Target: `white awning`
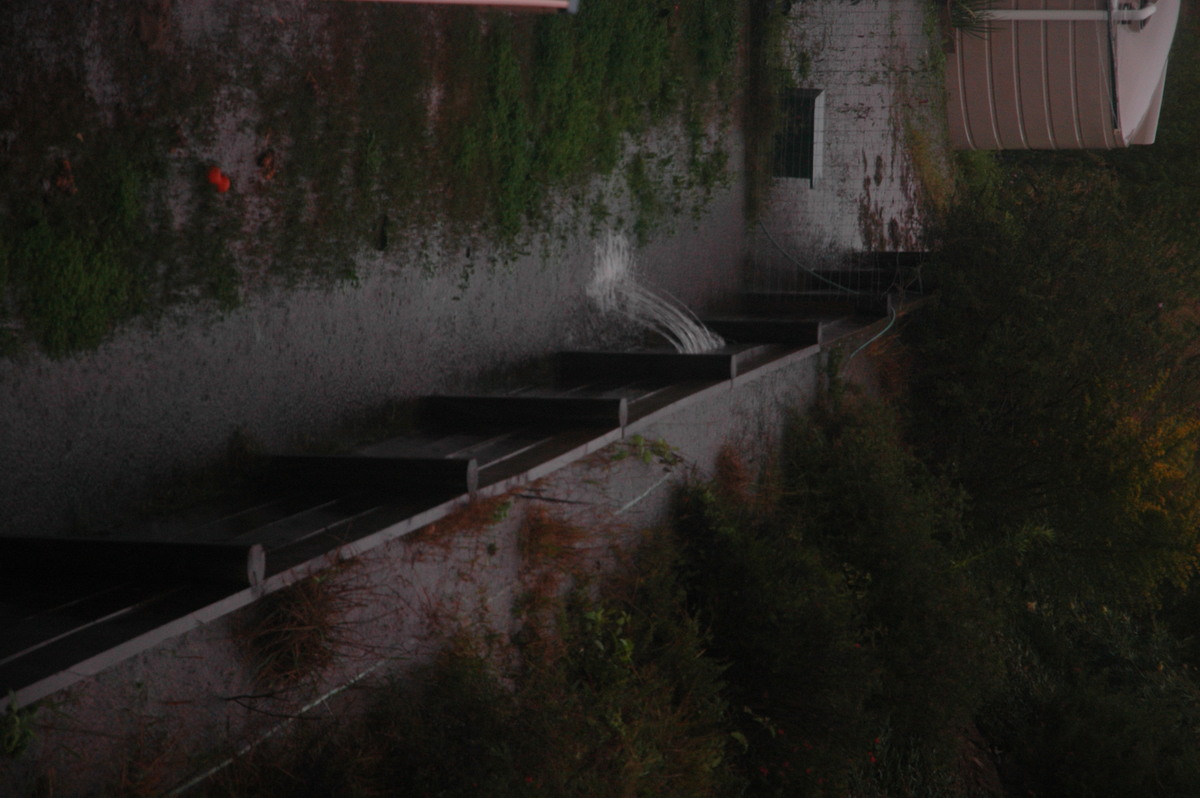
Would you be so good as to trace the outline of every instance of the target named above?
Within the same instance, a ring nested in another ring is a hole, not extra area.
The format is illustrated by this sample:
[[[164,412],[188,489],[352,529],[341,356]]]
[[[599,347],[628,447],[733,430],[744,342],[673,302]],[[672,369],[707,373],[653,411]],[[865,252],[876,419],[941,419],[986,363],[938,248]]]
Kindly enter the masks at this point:
[[[1115,45],[1117,98],[1119,113],[1119,132],[1126,145],[1153,143],[1156,134],[1167,68],[1168,56],[1177,26],[1180,9],[1180,0],[1157,0],[1155,12],[1140,29],[1137,25],[1116,25]]]

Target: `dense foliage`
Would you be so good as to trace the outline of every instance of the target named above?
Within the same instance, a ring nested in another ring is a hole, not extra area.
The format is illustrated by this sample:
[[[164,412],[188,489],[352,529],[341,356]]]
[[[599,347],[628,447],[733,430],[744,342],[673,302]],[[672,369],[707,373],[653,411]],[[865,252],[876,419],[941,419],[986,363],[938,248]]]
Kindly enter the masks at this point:
[[[701,486],[683,496],[680,525],[690,567],[686,579],[695,612],[713,628],[713,654],[728,661],[731,701],[749,708],[742,730],[751,742],[743,763],[751,794],[843,794],[847,791],[896,789],[913,761],[925,761],[929,778],[959,779],[952,766],[958,738],[999,673],[988,637],[988,609],[963,571],[955,568],[952,544],[961,526],[962,496],[946,482],[934,476],[901,444],[896,417],[880,407],[863,406],[848,410],[827,409],[793,419],[784,452],[784,467],[771,501],[748,501],[713,486]]]
[[[1145,573],[1133,568],[1122,585],[1119,569],[1080,552],[1048,527],[1023,526],[997,538],[975,502],[949,476],[932,473],[906,444],[896,411],[871,402],[853,400],[795,418],[785,450],[783,475],[753,497],[731,495],[718,484],[698,486],[684,496],[681,525],[691,609],[712,629],[711,653],[730,664],[726,676],[730,704],[747,707],[738,727],[750,743],[736,764],[752,795],[1026,795],[1055,796],[1193,795],[1200,782],[1200,689],[1191,637],[1197,606],[1183,587],[1158,591],[1159,608],[1127,598],[1142,588]],[[1078,580],[1104,568],[1106,577],[1087,584]]]
[[[239,796],[525,796],[726,795],[741,791],[727,754],[738,747],[725,721],[730,711],[723,693],[722,664],[704,653],[705,634],[686,611],[676,576],[677,554],[668,535],[649,536],[639,552],[637,568],[593,600],[584,586],[561,597],[526,598],[522,629],[510,645],[464,632],[452,635],[438,657],[402,677],[366,693],[366,714],[296,733],[261,747],[205,785],[205,794]]]
[[[1177,252],[1157,234],[1156,218],[1141,219],[1124,198],[1115,178],[1097,162],[1087,168],[1074,164],[1039,170],[1025,163],[984,184],[952,213],[942,232],[933,275],[941,287],[936,303],[910,330],[922,365],[914,383],[913,418],[919,439],[930,459],[962,482],[972,499],[972,530],[979,547],[994,547],[1038,528],[1054,541],[1028,569],[1029,578],[1044,583],[1072,579],[1080,591],[1090,584],[1100,593],[1127,592],[1127,599],[1151,599],[1162,583],[1184,584],[1194,567],[1198,515],[1196,454],[1198,423],[1193,403],[1200,377],[1196,359],[1197,256]]]

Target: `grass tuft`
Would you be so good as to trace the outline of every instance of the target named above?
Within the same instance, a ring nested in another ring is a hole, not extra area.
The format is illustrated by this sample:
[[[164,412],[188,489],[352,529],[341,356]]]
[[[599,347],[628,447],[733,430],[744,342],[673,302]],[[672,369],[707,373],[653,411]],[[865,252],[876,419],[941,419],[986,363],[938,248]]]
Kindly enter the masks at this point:
[[[237,639],[253,665],[257,684],[275,690],[287,689],[319,678],[334,662],[348,641],[348,630],[344,623],[346,613],[362,604],[356,588],[341,578],[345,569],[335,569],[309,577],[267,596],[250,608],[246,621],[236,632]]]
[[[752,496],[753,476],[737,448],[726,442],[719,451],[716,458],[713,481],[716,491],[727,500],[740,503],[750,503]]]

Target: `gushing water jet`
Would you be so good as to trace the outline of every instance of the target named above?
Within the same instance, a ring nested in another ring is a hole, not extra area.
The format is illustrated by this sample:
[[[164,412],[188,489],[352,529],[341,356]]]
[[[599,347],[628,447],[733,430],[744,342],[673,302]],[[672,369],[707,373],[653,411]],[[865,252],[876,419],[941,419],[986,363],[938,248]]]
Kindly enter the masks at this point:
[[[685,354],[698,354],[722,347],[726,343],[721,337],[705,327],[687,307],[667,295],[658,293],[640,283],[633,268],[634,258],[628,238],[621,233],[609,232],[595,244],[595,273],[586,293],[603,311],[621,314],[640,326],[657,334],[667,341],[679,352]]]

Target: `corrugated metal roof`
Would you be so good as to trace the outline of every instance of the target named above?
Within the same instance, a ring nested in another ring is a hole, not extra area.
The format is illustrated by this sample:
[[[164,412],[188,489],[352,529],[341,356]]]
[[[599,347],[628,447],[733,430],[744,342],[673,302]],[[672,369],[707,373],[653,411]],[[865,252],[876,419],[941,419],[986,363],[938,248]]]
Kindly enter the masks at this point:
[[[1180,0],[1158,0],[1145,22],[1114,23],[1108,16],[1116,0],[1001,0],[994,4],[995,9],[1020,13],[1021,21],[993,19],[983,33],[954,31],[954,52],[947,65],[948,111],[952,143],[963,149],[1053,149],[1112,148],[1153,142],[1157,126],[1168,57],[1180,10]],[[1062,19],[1063,12],[1078,19]]]

